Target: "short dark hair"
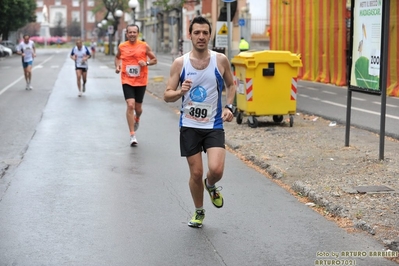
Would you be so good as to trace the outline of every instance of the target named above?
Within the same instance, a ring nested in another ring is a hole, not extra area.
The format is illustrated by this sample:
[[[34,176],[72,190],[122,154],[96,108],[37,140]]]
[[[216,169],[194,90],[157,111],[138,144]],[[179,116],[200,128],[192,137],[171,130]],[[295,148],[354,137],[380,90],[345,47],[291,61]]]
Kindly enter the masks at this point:
[[[136,27],[139,33],[140,31],[140,29],[138,25],[134,24],[130,24],[126,26],[126,31],[128,31],[128,28],[131,27]]]
[[[212,31],[211,25],[209,21],[209,20],[204,17],[200,16],[198,16],[193,19],[192,20],[189,27],[189,33],[191,34],[192,32],[193,24],[207,24],[209,27],[209,32],[211,35]]]

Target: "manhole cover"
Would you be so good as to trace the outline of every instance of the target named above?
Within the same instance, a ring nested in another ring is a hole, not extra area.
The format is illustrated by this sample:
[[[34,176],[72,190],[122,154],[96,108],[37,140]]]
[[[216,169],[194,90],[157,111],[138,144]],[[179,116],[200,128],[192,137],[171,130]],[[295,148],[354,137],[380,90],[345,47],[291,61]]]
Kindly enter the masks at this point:
[[[385,192],[394,191],[394,189],[392,189],[386,186],[358,186],[353,188],[359,192],[357,193],[362,193],[379,192]]]

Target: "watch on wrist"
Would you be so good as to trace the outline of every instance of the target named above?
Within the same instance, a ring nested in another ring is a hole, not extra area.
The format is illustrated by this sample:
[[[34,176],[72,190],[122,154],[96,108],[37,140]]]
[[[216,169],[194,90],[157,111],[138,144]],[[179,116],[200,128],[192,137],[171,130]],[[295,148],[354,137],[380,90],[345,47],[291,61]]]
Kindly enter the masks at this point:
[[[232,104],[228,104],[224,106],[226,107],[225,108],[229,109],[231,112],[232,114],[233,112],[233,105]]]
[[[150,65],[149,61],[146,62],[147,66]]]

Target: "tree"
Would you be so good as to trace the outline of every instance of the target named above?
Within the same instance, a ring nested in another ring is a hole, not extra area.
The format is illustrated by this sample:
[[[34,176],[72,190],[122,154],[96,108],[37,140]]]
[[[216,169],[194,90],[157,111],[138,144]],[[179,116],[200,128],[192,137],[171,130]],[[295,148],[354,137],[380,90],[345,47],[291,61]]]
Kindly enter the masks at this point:
[[[57,22],[56,28],[55,26],[52,30],[52,34],[50,35],[55,36],[64,36],[65,30],[65,29],[62,25],[63,21],[61,16]]]
[[[81,36],[81,30],[80,23],[75,19],[69,26],[68,24],[67,32],[69,36],[77,37]]]
[[[11,31],[15,31],[22,27],[31,22],[35,22],[36,20],[35,10],[36,10],[36,0],[2,0],[0,11],[0,33],[3,39],[8,39],[9,34]]]

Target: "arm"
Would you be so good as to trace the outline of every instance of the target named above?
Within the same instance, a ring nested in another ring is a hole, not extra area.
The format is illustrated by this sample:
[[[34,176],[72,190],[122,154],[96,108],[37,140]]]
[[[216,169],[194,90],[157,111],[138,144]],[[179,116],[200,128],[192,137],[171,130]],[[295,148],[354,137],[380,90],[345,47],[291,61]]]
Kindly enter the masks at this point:
[[[73,61],[76,61],[76,55],[74,53],[74,47],[71,52],[70,57]]]
[[[218,60],[223,70],[223,78],[225,82],[226,88],[226,104],[228,105],[233,104],[233,103],[235,96],[236,91],[236,87],[234,83],[234,78],[231,70],[230,63],[226,56],[222,54],[220,54]],[[224,121],[226,121],[231,122],[234,116],[232,112],[227,108],[224,108],[222,115]]]
[[[33,58],[36,57],[36,48],[34,43],[32,44],[33,50]]]
[[[86,51],[86,55],[83,59],[83,62],[87,61],[90,57],[91,59],[91,55],[88,48],[85,46]]]
[[[119,74],[121,70],[121,62],[120,58],[121,54],[119,47],[118,46],[117,55],[116,53],[114,61],[115,67],[115,73]]]
[[[169,77],[166,89],[164,93],[164,100],[167,102],[174,102],[181,98],[181,97],[191,89],[191,84],[192,84],[191,80],[185,80],[181,86],[181,90],[177,90],[177,89],[179,85],[180,74],[183,64],[183,57],[178,57],[172,64],[170,71],[170,77]]]
[[[157,64],[157,59],[151,48],[147,43],[146,45],[146,51],[147,55],[150,60],[148,62],[149,64],[147,65],[153,65]]]

